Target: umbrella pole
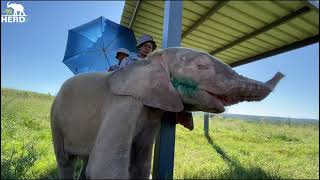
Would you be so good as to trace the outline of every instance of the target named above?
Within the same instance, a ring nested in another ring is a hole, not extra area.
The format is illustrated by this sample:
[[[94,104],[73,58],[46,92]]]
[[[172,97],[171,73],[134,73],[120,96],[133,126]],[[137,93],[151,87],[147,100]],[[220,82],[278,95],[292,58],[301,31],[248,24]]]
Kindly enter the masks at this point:
[[[109,67],[110,67],[110,64],[108,60],[107,56],[105,52],[105,49],[103,47],[103,53],[105,57]]]

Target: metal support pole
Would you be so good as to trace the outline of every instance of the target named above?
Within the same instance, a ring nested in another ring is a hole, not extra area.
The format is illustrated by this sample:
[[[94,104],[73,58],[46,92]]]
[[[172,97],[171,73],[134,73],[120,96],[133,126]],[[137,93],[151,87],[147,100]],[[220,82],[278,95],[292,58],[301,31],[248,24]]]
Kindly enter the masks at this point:
[[[154,158],[153,167],[152,178],[155,179],[171,179],[173,178],[174,156],[175,134],[175,115],[177,114],[170,112],[166,112],[162,118],[161,127],[160,133],[159,133],[155,143]]]
[[[209,113],[204,113],[204,129],[205,135],[209,135]]]
[[[174,156],[175,136],[175,131],[176,113],[166,112],[163,117],[161,121],[161,128],[156,140],[155,144],[154,157],[152,179],[173,179]],[[175,47],[180,46],[181,37],[182,15],[182,1],[165,1],[165,9],[163,23],[163,33],[162,48]]]

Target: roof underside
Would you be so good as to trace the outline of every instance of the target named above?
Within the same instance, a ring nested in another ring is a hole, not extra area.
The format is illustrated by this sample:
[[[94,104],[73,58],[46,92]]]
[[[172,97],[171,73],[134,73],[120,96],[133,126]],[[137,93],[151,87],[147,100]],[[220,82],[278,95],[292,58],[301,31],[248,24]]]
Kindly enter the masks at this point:
[[[204,51],[218,58],[231,66],[237,66],[311,44],[319,41],[319,10],[316,4],[305,1],[183,1],[183,10],[181,46]],[[126,1],[122,15],[121,24],[132,29],[137,39],[142,34],[148,34],[152,35],[158,45],[162,45],[162,33],[164,10],[164,1]]]

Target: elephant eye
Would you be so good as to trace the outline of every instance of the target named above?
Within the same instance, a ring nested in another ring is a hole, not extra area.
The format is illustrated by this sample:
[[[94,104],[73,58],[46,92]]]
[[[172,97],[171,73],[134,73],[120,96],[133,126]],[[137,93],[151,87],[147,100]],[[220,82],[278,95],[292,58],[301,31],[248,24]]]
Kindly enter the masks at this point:
[[[208,69],[208,66],[200,64],[197,65],[198,69],[203,70],[204,70]]]

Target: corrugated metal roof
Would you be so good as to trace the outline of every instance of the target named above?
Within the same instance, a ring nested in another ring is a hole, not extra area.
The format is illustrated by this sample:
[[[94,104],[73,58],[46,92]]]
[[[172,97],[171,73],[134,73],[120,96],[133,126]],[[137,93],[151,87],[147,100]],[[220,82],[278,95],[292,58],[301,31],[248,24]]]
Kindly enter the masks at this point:
[[[308,45],[319,41],[319,9],[314,4],[307,1],[184,1],[183,6],[182,33],[181,46],[196,49],[210,53],[231,66],[236,66]],[[145,33],[153,36],[158,45],[162,45],[162,24],[164,13],[164,1],[126,1],[122,15],[121,24],[132,29],[135,33],[136,38]]]

